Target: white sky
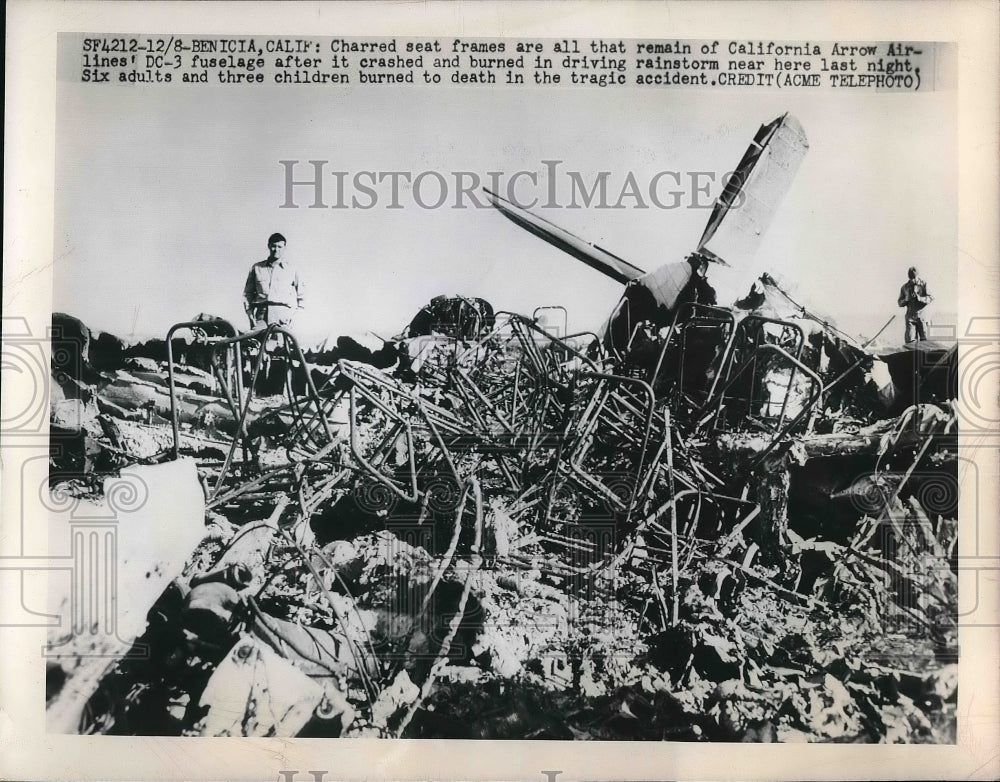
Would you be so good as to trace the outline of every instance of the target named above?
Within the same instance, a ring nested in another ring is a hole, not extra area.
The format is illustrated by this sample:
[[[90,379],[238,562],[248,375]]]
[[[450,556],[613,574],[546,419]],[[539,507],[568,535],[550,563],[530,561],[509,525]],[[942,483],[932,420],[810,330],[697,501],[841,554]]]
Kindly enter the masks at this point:
[[[282,158],[304,161],[328,160],[327,170],[490,171],[544,170],[542,159],[562,159],[561,171],[578,170],[588,182],[601,170],[609,170],[614,194],[630,169],[643,184],[657,171],[715,171],[714,199],[722,174],[734,168],[758,126],[789,110],[801,121],[811,147],[756,256],[757,272],[773,269],[797,280],[800,293],[852,334],[872,335],[897,309],[895,301],[907,267],[915,264],[929,283],[939,323],[954,317],[956,294],[956,164],[954,94],[945,92],[860,94],[795,90],[748,92],[574,88],[249,87],[126,87],[59,82],[57,131],[54,308],[80,317],[92,328],[138,338],[165,334],[170,325],[206,311],[244,325],[241,290],[250,264],[266,257],[266,236],[277,230],[289,238],[286,254],[307,284],[307,307],[294,326],[305,344],[345,333],[397,334],[426,300],[441,292],[483,296],[498,308],[528,312],[538,305],[561,304],[569,308],[571,329],[598,328],[618,298],[622,287],[516,227],[493,209],[421,209],[404,193],[404,209],[341,210],[279,209],[284,193]],[[540,214],[646,269],[681,259],[696,245],[709,214],[709,209],[630,209],[535,210]],[[902,337],[901,316],[885,336]],[[296,199],[305,208],[310,194],[300,188]]]

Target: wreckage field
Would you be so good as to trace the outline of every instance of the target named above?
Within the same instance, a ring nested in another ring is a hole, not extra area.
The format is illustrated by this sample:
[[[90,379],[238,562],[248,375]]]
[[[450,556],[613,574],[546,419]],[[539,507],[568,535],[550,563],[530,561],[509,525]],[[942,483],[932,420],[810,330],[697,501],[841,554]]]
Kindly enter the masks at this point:
[[[116,509],[111,577],[118,620],[110,634],[92,605],[76,623],[53,632],[47,675],[49,730],[106,734],[449,738],[630,739],[705,741],[954,742],[957,695],[957,426],[952,407],[955,353],[929,344],[882,358],[803,311],[766,275],[737,307],[680,302],[667,328],[629,327],[627,344],[589,334],[570,334],[550,310],[529,316],[494,311],[479,298],[436,299],[400,337],[373,351],[345,337],[335,347],[304,351],[291,332],[275,325],[243,334],[221,319],[200,319],[175,326],[165,339],[129,345],[65,315],[54,316],[49,492],[98,512]],[[125,511],[118,493],[125,484],[140,495]],[[55,508],[51,527],[70,524]]]

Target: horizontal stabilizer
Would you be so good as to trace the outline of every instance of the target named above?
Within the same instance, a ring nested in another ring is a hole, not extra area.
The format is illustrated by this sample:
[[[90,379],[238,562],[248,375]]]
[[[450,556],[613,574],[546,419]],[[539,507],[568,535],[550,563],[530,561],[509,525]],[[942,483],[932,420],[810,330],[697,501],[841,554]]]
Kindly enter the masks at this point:
[[[643,275],[644,271],[625,260],[581,238],[484,188],[484,191],[492,204],[505,216],[519,226],[618,282],[625,284]]]

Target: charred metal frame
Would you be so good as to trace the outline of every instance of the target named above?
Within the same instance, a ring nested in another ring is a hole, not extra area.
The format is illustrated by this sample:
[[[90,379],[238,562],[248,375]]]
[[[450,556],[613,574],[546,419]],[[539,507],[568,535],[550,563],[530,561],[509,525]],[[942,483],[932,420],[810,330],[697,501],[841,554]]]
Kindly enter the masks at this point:
[[[752,367],[751,376],[750,405],[754,400],[753,391],[758,381],[757,364],[762,348],[769,346],[781,348],[783,355],[793,364],[781,405],[781,410],[773,429],[780,429],[785,419],[789,397],[792,391],[796,369],[801,368],[810,371],[800,362],[805,343],[805,333],[800,325],[788,321],[750,314],[738,323],[734,332],[731,347],[716,379],[722,379],[723,389],[718,396],[716,420],[724,402],[725,391],[731,384],[730,379],[741,375],[748,366]],[[770,324],[781,329],[776,342],[766,341],[768,335],[765,329]],[[733,365],[746,350],[750,350],[750,354],[733,376]],[[789,344],[787,335],[791,335],[791,351],[786,350],[783,346]],[[764,418],[773,418],[768,415]]]
[[[206,337],[201,340],[212,347],[212,363],[222,391],[234,416],[235,428],[229,450],[213,486],[206,493],[209,504],[215,504],[233,462],[237,447],[242,447],[244,463],[249,461],[249,451],[246,439],[248,417],[258,377],[268,354],[267,346],[272,337],[282,338],[287,358],[298,361],[304,374],[308,400],[320,410],[322,402],[309,371],[309,367],[294,335],[282,326],[273,324],[240,335],[230,322],[223,320],[208,321],[192,321],[176,324],[167,332],[168,376],[171,406],[171,419],[174,442],[173,450],[174,458],[179,458],[181,443],[177,391],[174,376],[174,360],[171,340],[175,333],[183,329],[203,329],[207,326],[221,327],[232,334],[228,337]],[[248,388],[243,387],[243,369],[244,347],[256,343],[259,347]],[[232,394],[228,380],[219,368],[219,351],[225,351],[228,371],[235,363],[235,376],[236,396]],[[284,378],[290,406],[301,416],[291,382],[291,362]],[[320,418],[329,442],[333,440],[333,435],[325,418]]]
[[[674,337],[678,332],[686,332],[687,327],[691,325],[717,326],[723,335],[725,347],[720,363],[720,369],[727,364],[733,347],[737,321],[731,310],[721,307],[693,302],[684,302],[678,307],[662,345],[658,359],[649,379],[650,385],[655,389],[658,385],[665,358]],[[677,375],[677,389],[683,389],[684,357],[685,344],[681,344]],[[708,395],[707,400],[712,400],[720,374],[718,372]]]

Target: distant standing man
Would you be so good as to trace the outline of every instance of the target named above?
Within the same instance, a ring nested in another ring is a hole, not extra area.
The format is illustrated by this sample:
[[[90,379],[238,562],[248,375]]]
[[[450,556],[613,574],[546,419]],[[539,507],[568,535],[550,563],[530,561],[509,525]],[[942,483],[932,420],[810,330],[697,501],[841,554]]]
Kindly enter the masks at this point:
[[[243,294],[244,306],[252,328],[275,324],[288,327],[297,309],[304,308],[303,286],[296,271],[282,259],[287,241],[281,233],[274,233],[267,240],[269,255],[267,259],[253,265],[246,281]]]
[[[901,307],[905,307],[905,343],[914,342],[914,330],[916,341],[926,340],[925,323],[920,313],[927,304],[932,301],[932,297],[928,294],[926,282],[919,276],[916,267],[909,267],[908,272],[908,281],[901,287],[897,303]]]

